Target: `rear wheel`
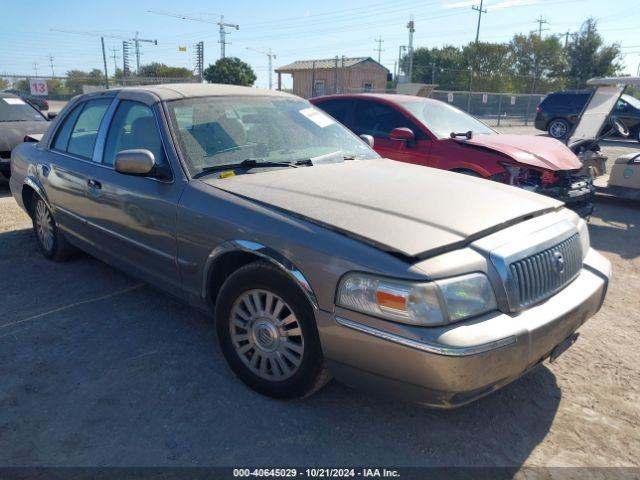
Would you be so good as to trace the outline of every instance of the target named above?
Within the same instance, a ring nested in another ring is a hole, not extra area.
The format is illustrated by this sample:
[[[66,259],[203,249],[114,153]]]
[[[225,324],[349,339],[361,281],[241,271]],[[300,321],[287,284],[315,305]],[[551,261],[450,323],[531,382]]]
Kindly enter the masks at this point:
[[[552,138],[559,139],[564,139],[568,135],[570,128],[569,122],[563,119],[558,118],[551,121],[548,125],[548,133]]]
[[[74,252],[74,248],[68,242],[62,233],[58,228],[52,213],[47,205],[41,197],[35,192],[31,203],[32,207],[31,212],[33,227],[39,249],[47,259],[55,261],[61,261],[65,260]]]
[[[216,328],[221,349],[229,365],[236,375],[254,390],[271,397],[289,399],[309,396],[328,382],[330,376],[325,366],[312,308],[307,299],[294,283],[279,269],[265,262],[257,262],[242,267],[231,275],[221,288],[216,304]]]

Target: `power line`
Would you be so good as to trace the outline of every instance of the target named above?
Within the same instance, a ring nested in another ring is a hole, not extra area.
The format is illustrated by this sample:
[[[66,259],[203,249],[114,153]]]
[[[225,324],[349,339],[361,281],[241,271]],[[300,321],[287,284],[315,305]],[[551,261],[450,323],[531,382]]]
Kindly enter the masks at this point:
[[[110,56],[113,58],[114,66],[114,74],[117,69],[117,58],[119,58],[118,54],[117,56],[118,49],[116,48],[111,48],[112,55]]]

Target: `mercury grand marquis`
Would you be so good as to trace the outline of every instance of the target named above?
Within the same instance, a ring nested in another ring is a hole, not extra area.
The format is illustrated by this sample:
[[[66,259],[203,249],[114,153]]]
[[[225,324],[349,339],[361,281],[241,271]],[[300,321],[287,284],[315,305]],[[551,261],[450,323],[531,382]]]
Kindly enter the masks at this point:
[[[10,185],[14,198],[31,217],[38,246],[45,258],[59,262],[79,248],[213,315],[221,352],[236,375],[257,392],[279,398],[298,398],[312,394],[334,377],[350,385],[387,392],[428,406],[450,408],[478,399],[517,378],[546,359],[553,360],[576,340],[578,328],[601,307],[607,288],[611,264],[590,246],[587,224],[559,201],[512,187],[449,172],[382,159],[371,148],[372,138],[360,138],[306,101],[285,93],[222,85],[177,84],[107,90],[76,97],[65,107],[39,141],[23,143],[12,152]]]

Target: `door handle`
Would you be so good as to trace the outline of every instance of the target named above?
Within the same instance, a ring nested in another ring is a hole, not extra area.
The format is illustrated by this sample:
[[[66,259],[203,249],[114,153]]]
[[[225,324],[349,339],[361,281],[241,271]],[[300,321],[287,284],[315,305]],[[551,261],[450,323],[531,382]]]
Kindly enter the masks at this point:
[[[87,182],[88,186],[95,189],[101,189],[102,187],[101,183],[99,181],[92,179],[88,179]]]

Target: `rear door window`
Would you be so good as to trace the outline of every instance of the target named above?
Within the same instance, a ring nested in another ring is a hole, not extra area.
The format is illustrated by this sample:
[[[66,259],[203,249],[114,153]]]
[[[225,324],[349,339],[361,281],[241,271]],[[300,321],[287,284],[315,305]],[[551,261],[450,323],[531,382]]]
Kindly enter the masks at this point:
[[[95,100],[90,100],[79,105],[64,118],[63,122],[56,135],[53,145],[53,149],[88,159],[92,158],[94,148],[98,133],[99,128],[105,113],[113,99],[97,99]]]

